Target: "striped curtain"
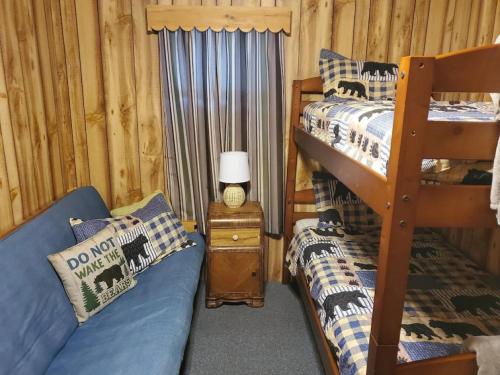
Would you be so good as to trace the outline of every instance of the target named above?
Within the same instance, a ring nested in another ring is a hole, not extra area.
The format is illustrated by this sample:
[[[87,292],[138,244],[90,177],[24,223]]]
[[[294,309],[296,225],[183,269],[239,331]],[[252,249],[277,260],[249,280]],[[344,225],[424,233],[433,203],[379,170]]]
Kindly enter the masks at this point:
[[[246,187],[248,199],[259,201],[263,207],[267,232],[277,234],[282,232],[284,197],[283,191],[284,181],[284,84],[283,37],[280,33],[264,32],[245,32],[179,31],[162,30],[160,40],[163,105],[167,147],[168,183],[171,200],[175,210],[185,219],[195,219],[205,231],[208,201],[221,199],[223,188],[218,181],[219,155],[225,151],[248,151],[250,161],[251,179]]]

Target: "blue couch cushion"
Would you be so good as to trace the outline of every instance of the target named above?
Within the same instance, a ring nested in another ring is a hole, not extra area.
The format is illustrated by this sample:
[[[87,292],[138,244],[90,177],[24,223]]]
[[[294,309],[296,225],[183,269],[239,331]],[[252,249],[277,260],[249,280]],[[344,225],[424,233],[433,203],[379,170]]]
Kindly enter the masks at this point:
[[[0,305],[2,310],[0,322],[0,374],[43,374],[55,356],[77,327],[76,316],[65,292],[60,280],[47,259],[47,255],[63,250],[77,243],[67,219],[72,216],[87,218],[109,216],[109,212],[101,198],[95,189],[89,187],[76,190],[57,202],[46,211],[0,241]]]
[[[137,285],[78,328],[47,370],[47,375],[86,374],[92,375],[109,374],[146,374],[150,375],[161,374],[178,374],[190,328],[194,298],[198,283],[201,266],[204,254],[204,241],[199,234],[189,233],[188,238],[196,242],[197,246],[186,249],[172,255],[137,276]]]

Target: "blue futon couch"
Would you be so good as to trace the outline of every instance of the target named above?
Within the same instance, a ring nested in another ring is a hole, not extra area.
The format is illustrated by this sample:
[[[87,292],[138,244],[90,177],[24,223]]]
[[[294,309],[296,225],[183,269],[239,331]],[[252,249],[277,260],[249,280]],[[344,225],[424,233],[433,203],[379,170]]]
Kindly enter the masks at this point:
[[[46,256],[74,245],[76,241],[68,222],[68,217],[90,218],[109,217],[110,213],[96,190],[89,186],[72,192],[43,213],[0,241],[0,374],[89,374],[94,375],[107,374],[178,374],[191,324],[194,297],[196,292],[204,251],[204,241],[199,234],[188,234],[198,245],[170,256],[137,276],[137,286],[123,295],[81,326],[77,322],[74,312],[61,283]]]

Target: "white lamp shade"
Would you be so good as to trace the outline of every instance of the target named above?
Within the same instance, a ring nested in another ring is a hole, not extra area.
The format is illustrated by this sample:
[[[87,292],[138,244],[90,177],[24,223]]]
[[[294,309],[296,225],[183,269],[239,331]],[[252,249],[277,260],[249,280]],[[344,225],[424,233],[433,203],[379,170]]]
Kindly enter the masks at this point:
[[[247,152],[235,151],[233,152],[224,152],[220,154],[219,177],[219,181],[225,183],[239,183],[246,182],[250,180],[250,173],[249,169],[248,156]]]

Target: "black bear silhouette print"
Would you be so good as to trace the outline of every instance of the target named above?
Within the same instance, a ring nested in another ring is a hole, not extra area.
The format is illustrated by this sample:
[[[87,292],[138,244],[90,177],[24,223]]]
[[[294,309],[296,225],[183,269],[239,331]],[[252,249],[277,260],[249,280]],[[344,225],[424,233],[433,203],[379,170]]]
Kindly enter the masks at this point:
[[[349,139],[351,143],[355,143],[356,141],[356,131],[352,129],[351,129],[349,133]]]
[[[340,237],[340,238],[344,237],[344,234],[338,231],[339,230],[335,227],[318,228],[320,227],[316,228],[311,229],[316,235],[326,237]]]
[[[379,76],[385,77],[387,73],[393,75],[397,75],[398,66],[397,64],[366,61],[363,66],[361,73],[362,75],[368,72],[372,76],[376,76],[378,71]]]
[[[430,111],[445,112],[452,112],[450,113],[456,112],[473,111],[478,109],[473,106],[472,106],[464,104],[458,104],[461,102],[454,101],[450,101],[449,104],[435,103],[430,103],[429,107]]]
[[[101,282],[105,282],[108,289],[112,287],[115,279],[118,282],[124,278],[121,267],[119,265],[115,264],[108,268],[103,270],[94,280],[94,283],[97,289],[99,289],[98,284]]]
[[[450,299],[455,308],[456,312],[461,313],[467,311],[475,315],[479,315],[479,312],[482,311],[487,314],[494,314],[493,308],[500,311],[500,298],[493,295],[485,294],[484,295],[474,296],[461,295],[452,297]]]
[[[324,211],[318,213],[319,215],[319,221],[321,222],[330,223],[334,225],[338,225],[342,226],[343,224],[339,211],[336,209],[331,208]]]
[[[351,291],[344,291],[328,295],[323,303],[323,307],[325,311],[325,320],[324,324],[326,328],[329,321],[335,319],[336,316],[335,311],[335,307],[339,307],[341,310],[346,311],[350,309],[349,304],[351,304],[361,308],[366,308],[360,300],[360,298],[367,299],[368,297],[359,290],[353,290]]]
[[[304,265],[308,264],[315,254],[316,258],[323,257],[330,255],[336,255],[334,246],[330,243],[316,243],[307,246],[304,250],[302,254],[302,264]]]
[[[360,82],[353,82],[342,80],[338,82],[338,90],[343,89],[342,94],[346,94],[349,93],[349,96],[353,96],[357,95],[358,98],[365,97],[363,98],[368,99],[365,86]]]
[[[356,196],[341,182],[339,180],[335,180],[337,181],[334,181],[334,189],[333,198],[336,202],[341,203],[345,203],[354,200],[356,200]]]
[[[325,98],[327,98],[337,93],[337,92],[338,91],[333,88],[329,90],[324,93]]]
[[[405,330],[406,336],[411,336],[412,333],[416,335],[418,339],[419,338],[423,338],[423,336],[426,336],[427,340],[433,340],[433,337],[440,338],[438,335],[436,335],[432,329],[421,323],[412,323],[410,324],[402,324],[401,327]]]
[[[363,230],[358,227],[349,225],[345,226],[343,228],[344,233],[348,235],[356,235],[363,234]]]
[[[333,145],[340,142],[342,138],[341,139],[340,132],[340,126],[337,124],[335,124],[333,128],[333,133],[334,137],[331,143]]]
[[[363,270],[376,270],[377,268],[377,266],[375,265],[363,263],[358,262],[354,262],[354,265],[359,268]]]
[[[139,267],[140,265],[139,255],[145,259],[149,257],[144,246],[149,240],[141,233],[139,236],[129,243],[122,245],[123,251],[128,264],[130,265],[133,260],[135,267]]]
[[[361,114],[358,118],[358,122],[359,120],[361,122],[364,118],[369,119],[374,115],[390,112],[392,112],[394,108],[393,106],[382,106],[365,112]]]
[[[370,147],[370,152],[369,150],[370,155],[374,158],[378,158],[379,156],[379,144],[377,143],[372,143],[372,145]]]
[[[429,323],[430,327],[434,328],[438,328],[443,331],[447,338],[451,338],[455,335],[460,337],[463,339],[467,338],[469,335],[473,336],[477,336],[486,335],[478,327],[472,324],[460,322],[449,322],[434,320],[430,320]]]
[[[363,139],[362,147],[361,147],[363,152],[366,152],[368,147],[369,141],[369,139],[365,137],[364,141]]]

